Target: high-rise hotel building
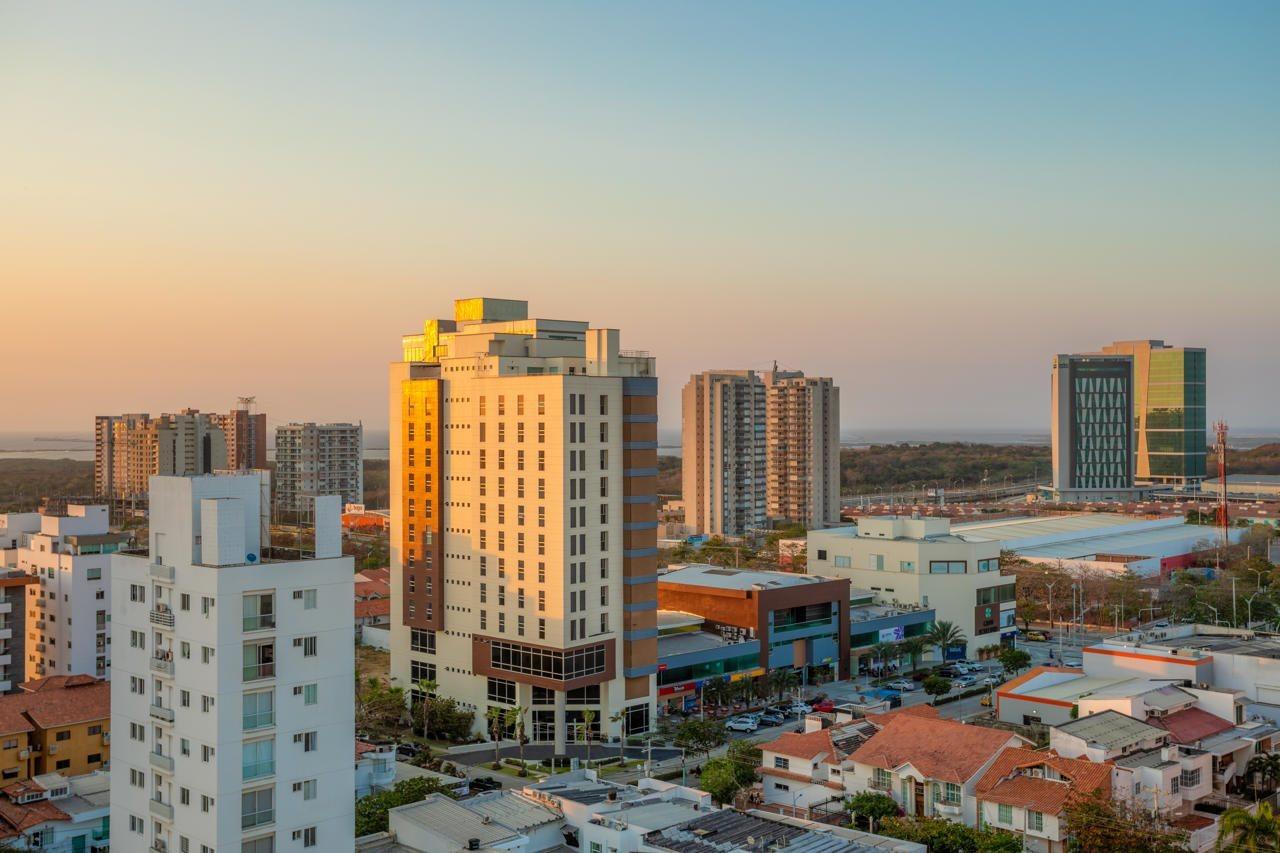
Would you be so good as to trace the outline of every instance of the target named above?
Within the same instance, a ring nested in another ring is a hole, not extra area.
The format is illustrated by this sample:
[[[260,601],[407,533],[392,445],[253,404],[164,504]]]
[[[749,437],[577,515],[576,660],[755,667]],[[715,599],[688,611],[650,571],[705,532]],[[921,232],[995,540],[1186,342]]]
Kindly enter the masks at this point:
[[[530,318],[525,301],[479,298],[456,301],[454,320],[427,320],[423,333],[403,338],[404,360],[390,367],[392,676],[410,688],[426,680],[476,713],[476,732],[484,732],[487,709],[526,708],[525,731],[534,741],[554,743],[558,753],[581,728],[586,710],[594,712],[593,729],[606,736],[647,732],[653,719],[656,669],[656,377],[649,353],[620,350],[618,330],[590,328],[586,322]]]
[[[802,372],[773,370],[758,373],[752,370],[711,370],[692,376],[682,391],[683,492],[687,524],[703,534],[737,536],[768,527],[773,522],[801,523],[811,530],[840,519],[839,427],[839,390],[829,377],[806,377]]]
[[[1159,340],[1116,341],[1101,349],[1104,354],[1129,355],[1133,360],[1134,379],[1135,477],[1138,482],[1190,485],[1203,481],[1206,474],[1207,437],[1206,397],[1206,350],[1202,348],[1170,347]]]

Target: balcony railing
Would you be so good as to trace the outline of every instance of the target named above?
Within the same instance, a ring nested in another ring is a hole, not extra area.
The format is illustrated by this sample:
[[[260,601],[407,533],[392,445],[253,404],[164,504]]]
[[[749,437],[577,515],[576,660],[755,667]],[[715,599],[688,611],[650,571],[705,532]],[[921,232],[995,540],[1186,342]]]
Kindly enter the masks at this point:
[[[170,676],[174,676],[174,662],[171,655],[163,657],[152,656],[150,664],[152,670]]]
[[[774,629],[775,633],[780,633],[800,630],[808,628],[827,625],[831,624],[832,619],[828,616],[823,618],[780,625],[780,626],[775,625]]]
[[[274,662],[267,662],[263,663],[246,665],[243,668],[243,680],[246,682],[265,679],[274,677]]]
[[[172,805],[155,798],[150,799],[150,810],[151,814],[165,820],[172,821],[174,813]]]
[[[272,629],[275,627],[275,620],[274,613],[265,613],[256,615],[243,617],[243,631],[248,632]]]
[[[274,759],[268,759],[243,765],[242,772],[242,781],[248,781],[273,775],[275,771],[275,764]]]
[[[242,829],[249,829],[274,822],[274,807],[260,811],[252,812],[242,814]]]
[[[151,624],[168,628],[173,628],[175,623],[175,617],[173,611],[165,605],[158,605],[151,610],[149,616]]]
[[[151,766],[166,772],[173,772],[174,766],[174,761],[172,757],[153,751],[149,753],[149,758]]]
[[[150,575],[154,578],[165,581],[174,581],[174,567],[159,563],[152,563],[150,566]]]
[[[242,731],[250,731],[272,727],[275,725],[274,714],[274,710],[266,711],[242,715]]]
[[[175,720],[175,713],[172,708],[168,708],[158,704],[151,704],[149,707],[150,717],[171,723]]]

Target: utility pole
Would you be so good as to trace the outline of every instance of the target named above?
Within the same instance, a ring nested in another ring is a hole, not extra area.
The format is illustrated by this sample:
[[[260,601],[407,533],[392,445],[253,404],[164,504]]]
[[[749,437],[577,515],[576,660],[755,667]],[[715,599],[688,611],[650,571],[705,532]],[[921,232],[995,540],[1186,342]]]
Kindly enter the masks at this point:
[[[1238,621],[1236,587],[1236,577],[1232,576],[1232,627],[1238,627]]]

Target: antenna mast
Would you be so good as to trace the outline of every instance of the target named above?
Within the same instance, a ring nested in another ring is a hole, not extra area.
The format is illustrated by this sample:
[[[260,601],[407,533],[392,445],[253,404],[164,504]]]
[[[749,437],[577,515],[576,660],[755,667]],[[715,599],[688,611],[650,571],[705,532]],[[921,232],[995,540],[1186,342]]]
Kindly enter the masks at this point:
[[[1218,498],[1217,519],[1223,547],[1229,544],[1228,534],[1229,520],[1227,493],[1227,466],[1226,461],[1228,426],[1226,422],[1221,420],[1214,423],[1214,429],[1216,437],[1215,448],[1218,465],[1218,472],[1220,492]]]

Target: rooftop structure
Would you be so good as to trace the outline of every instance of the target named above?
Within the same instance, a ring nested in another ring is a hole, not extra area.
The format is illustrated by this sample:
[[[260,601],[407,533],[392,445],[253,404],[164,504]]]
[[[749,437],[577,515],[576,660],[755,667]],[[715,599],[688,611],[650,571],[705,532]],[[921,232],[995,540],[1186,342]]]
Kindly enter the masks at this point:
[[[785,818],[757,811],[746,813],[726,809],[707,813],[687,823],[647,834],[643,840],[649,849],[679,853],[764,853],[785,848],[790,853],[869,853],[873,851],[897,851],[901,853],[924,853],[924,846],[872,834],[836,828],[824,824]]]
[[[1165,730],[1152,726],[1116,711],[1108,710],[1057,725],[1051,731],[1051,747],[1062,754],[1071,756],[1086,755],[1096,760],[1103,760],[1115,758],[1137,749],[1148,749],[1168,742],[1169,736]],[[1067,749],[1067,740],[1077,741],[1085,747],[1081,750]]]

